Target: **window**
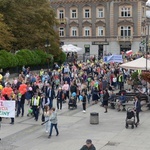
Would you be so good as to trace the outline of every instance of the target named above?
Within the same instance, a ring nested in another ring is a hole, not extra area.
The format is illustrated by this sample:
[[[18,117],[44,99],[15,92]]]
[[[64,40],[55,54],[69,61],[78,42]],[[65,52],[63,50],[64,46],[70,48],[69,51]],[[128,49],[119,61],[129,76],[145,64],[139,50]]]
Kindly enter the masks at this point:
[[[71,10],[71,18],[77,18],[77,11],[78,10],[75,9]]]
[[[145,9],[146,8],[142,7],[142,17],[146,16],[145,15]]]
[[[131,36],[131,27],[129,26],[121,26],[121,36],[125,37],[130,36]]]
[[[84,15],[85,18],[90,18],[90,10],[89,9],[85,9],[84,12],[85,12]]]
[[[64,36],[64,28],[59,28],[59,36],[62,37]]]
[[[63,19],[64,17],[64,10],[59,10],[59,19]]]
[[[129,7],[122,7],[121,10],[121,17],[130,17],[131,15],[131,8]]]
[[[90,27],[84,27],[84,36],[90,36]]]
[[[77,27],[72,27],[71,30],[71,36],[77,36]]]
[[[104,36],[104,31],[103,27],[98,27],[98,36]]]
[[[99,18],[103,18],[104,16],[104,12],[103,8],[98,8],[98,9],[97,13],[98,11],[97,17]]]

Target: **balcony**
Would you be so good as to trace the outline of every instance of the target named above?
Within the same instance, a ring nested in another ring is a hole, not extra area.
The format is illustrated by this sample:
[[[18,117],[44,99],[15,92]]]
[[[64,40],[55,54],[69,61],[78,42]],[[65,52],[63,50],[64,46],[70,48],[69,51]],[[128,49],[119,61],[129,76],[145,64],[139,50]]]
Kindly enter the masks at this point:
[[[58,19],[59,18],[56,19],[59,24],[67,24],[67,22],[66,18],[60,18]]]
[[[132,42],[133,41],[133,37],[131,36],[118,36],[117,39],[117,41],[122,42],[129,42],[127,41]]]

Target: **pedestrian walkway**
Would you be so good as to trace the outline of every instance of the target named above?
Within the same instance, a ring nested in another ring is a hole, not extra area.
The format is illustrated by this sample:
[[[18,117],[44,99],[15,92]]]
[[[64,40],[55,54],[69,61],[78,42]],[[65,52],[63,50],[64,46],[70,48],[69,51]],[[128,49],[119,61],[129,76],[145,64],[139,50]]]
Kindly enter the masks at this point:
[[[74,110],[68,110],[67,103],[64,103],[62,111],[58,111],[58,126],[60,134],[57,138],[55,135],[55,132],[53,132],[52,139],[47,139],[48,135],[49,134],[45,133],[44,126],[41,126],[41,121],[39,118],[38,122],[35,122],[34,119],[26,116],[24,117],[20,117],[15,119],[15,125],[9,125],[10,119],[4,119],[2,125],[0,133],[0,137],[3,139],[0,143],[0,150],[40,150],[42,149],[47,150],[51,149],[60,150],[79,150],[81,146],[85,143],[85,140],[89,138],[92,139],[94,145],[96,146],[97,150],[127,150],[125,149],[132,150],[150,150],[149,136],[150,129],[149,126],[150,122],[149,117],[149,111],[145,111],[141,112],[140,116],[141,122],[138,128],[132,129],[131,128],[127,129],[125,127],[125,122],[126,112],[117,112],[117,110],[108,109],[108,113],[106,115],[104,112],[104,108],[99,106],[98,104],[88,107],[86,113],[82,113],[82,107],[80,103],[78,104],[78,108]],[[91,125],[89,121],[90,121],[90,113],[94,111],[99,113],[100,117],[99,116],[100,122],[98,125]],[[26,105],[26,111],[28,106]],[[56,106],[56,103],[53,104]]]

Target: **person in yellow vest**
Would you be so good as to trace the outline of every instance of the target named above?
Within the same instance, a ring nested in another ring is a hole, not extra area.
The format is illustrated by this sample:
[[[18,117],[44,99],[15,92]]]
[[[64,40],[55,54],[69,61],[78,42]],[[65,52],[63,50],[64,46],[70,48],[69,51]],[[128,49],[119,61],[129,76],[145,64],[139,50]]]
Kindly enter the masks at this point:
[[[39,73],[41,80],[43,75],[44,74],[44,70],[42,68]]]
[[[124,87],[124,77],[123,72],[121,72],[118,77],[118,81],[120,92]]]
[[[38,121],[39,112],[40,104],[40,98],[36,92],[32,98],[31,103],[30,105],[33,111],[34,116],[36,121]]]

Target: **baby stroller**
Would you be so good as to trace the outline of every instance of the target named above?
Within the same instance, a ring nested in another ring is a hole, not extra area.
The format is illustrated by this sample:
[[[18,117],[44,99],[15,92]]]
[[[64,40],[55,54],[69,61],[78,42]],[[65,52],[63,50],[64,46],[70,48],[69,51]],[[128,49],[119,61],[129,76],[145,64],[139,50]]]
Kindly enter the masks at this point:
[[[128,108],[127,111],[126,122],[126,126],[125,126],[127,129],[130,124],[132,129],[133,129],[135,125],[137,128],[137,124],[135,122],[135,113],[133,109],[134,108]]]
[[[68,103],[68,109],[73,108],[73,109],[76,108],[77,110],[76,97],[70,97],[70,99]]]
[[[27,116],[30,117],[28,116],[33,116],[33,110],[34,109],[30,108],[29,107]]]

